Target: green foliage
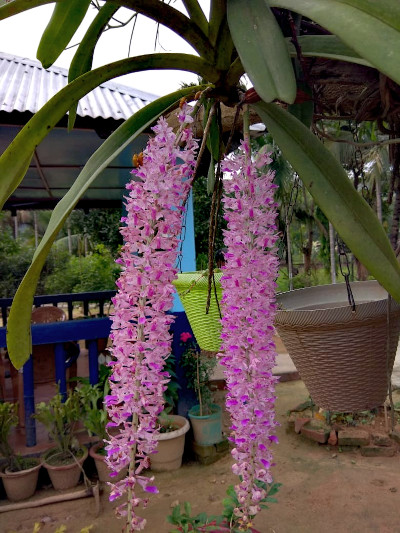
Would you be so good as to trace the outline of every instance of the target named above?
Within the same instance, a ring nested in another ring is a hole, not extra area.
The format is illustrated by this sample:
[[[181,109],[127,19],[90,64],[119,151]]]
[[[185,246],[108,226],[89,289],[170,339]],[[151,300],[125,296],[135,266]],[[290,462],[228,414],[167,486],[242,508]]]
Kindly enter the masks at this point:
[[[121,215],[121,208],[117,209],[91,209],[87,214],[82,210],[74,210],[69,217],[69,223],[72,234],[76,234],[85,235],[93,246],[98,244],[102,244],[106,246],[115,257],[122,243],[122,237],[119,231]]]
[[[107,410],[104,401],[104,396],[108,394],[109,388],[108,380],[106,380],[103,386],[101,384],[91,385],[87,383],[81,385],[77,390],[82,408],[81,415],[81,419],[90,436],[96,435],[101,440],[105,440],[107,437],[106,425],[108,421]]]
[[[6,230],[2,234],[0,240],[0,297],[5,298],[13,297],[26,272],[31,262],[35,250],[30,246],[26,246],[21,239],[14,240],[10,232]]]
[[[200,177],[193,183],[194,215],[195,249],[196,249],[196,270],[202,270],[208,268],[208,242],[210,215],[212,196],[207,191],[207,177]],[[218,224],[216,236],[215,247],[216,252],[224,247],[222,230],[226,228],[226,221],[223,219],[222,208],[220,207],[218,215]]]
[[[208,356],[205,352],[198,350],[193,341],[187,340],[185,345],[185,349],[181,358],[181,364],[185,371],[185,376],[187,380],[187,386],[195,391],[200,408],[199,412],[200,416],[212,413],[211,403],[212,405],[212,394],[208,384],[217,362],[215,356]]]
[[[80,399],[78,391],[74,390],[69,392],[65,401],[63,401],[63,397],[59,392],[47,402],[41,402],[36,404],[34,418],[44,425],[58,452],[62,455],[69,456],[79,449],[79,444],[74,434],[74,430],[78,421],[81,419]]]
[[[166,360],[164,368],[164,371],[168,372],[170,376],[170,379],[164,392],[164,413],[171,413],[176,406],[179,396],[178,390],[181,388],[177,380],[176,372],[175,371],[176,361],[175,357],[173,353],[171,353]]]
[[[167,518],[168,522],[180,528],[172,530],[171,533],[188,532],[200,532],[215,531],[217,526],[222,531],[233,533],[240,533],[243,529],[240,524],[240,519],[235,515],[234,511],[239,505],[236,493],[233,486],[231,484],[226,491],[226,496],[223,501],[223,511],[221,515],[208,515],[204,511],[192,517],[192,510],[189,502],[184,502],[182,510],[181,505],[177,505],[173,508],[172,512]],[[268,509],[268,504],[277,502],[275,497],[281,485],[280,483],[273,483],[269,486],[262,482],[257,481],[257,486],[267,490],[267,494],[265,498],[261,500],[260,505],[261,509]]]
[[[13,427],[17,426],[18,422],[18,403],[1,402],[0,405],[0,455],[6,459],[6,466],[12,471],[19,471],[29,467],[29,460],[22,458],[15,454],[14,450],[9,441],[11,431]]]
[[[65,263],[58,261],[53,272],[46,277],[45,284],[45,289],[48,294],[67,293],[86,292],[106,290],[111,290],[115,289],[115,282],[119,273],[119,267],[115,263],[112,253],[102,244],[96,246],[94,252],[81,257],[64,255]]]

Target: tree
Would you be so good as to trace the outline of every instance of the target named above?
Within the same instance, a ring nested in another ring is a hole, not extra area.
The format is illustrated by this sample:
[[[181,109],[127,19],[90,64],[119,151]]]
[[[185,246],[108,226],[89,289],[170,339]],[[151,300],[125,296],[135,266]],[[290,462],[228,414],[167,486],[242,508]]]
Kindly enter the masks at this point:
[[[223,139],[220,109],[222,105],[250,104],[259,116],[315,201],[356,256],[395,298],[400,300],[400,269],[385,232],[371,209],[350,184],[346,172],[299,118],[308,124],[311,99],[316,103],[317,95],[310,97],[304,87],[308,81],[307,59],[321,57],[340,61],[340,67],[350,64],[377,69],[388,79],[388,90],[400,81],[397,52],[400,48],[400,6],[396,0],[369,1],[353,0],[251,0],[211,0],[209,18],[205,15],[198,0],[182,0],[187,14],[160,0],[117,0],[97,4],[99,11],[76,52],[69,71],[69,84],[49,101],[27,124],[0,158],[0,206],[22,181],[35,147],[68,111],[72,128],[78,99],[103,82],[120,75],[150,69],[177,69],[195,72],[209,83],[199,88],[206,113],[208,147],[216,164],[226,150]],[[54,239],[79,198],[113,157],[132,139],[177,104],[182,96],[192,99],[196,90],[185,88],[157,100],[138,112],[111,135],[92,156],[69,191],[55,208],[46,233],[35,253],[32,264],[15,297],[9,323],[9,352],[14,363],[20,367],[29,355],[29,336],[21,337],[21,331],[29,331],[30,308],[41,269]],[[123,59],[91,71],[93,53],[97,42],[120,5],[169,27],[193,47],[194,54],[157,53]],[[91,4],[90,0],[59,0],[38,49],[38,57],[46,67],[52,64],[67,45]],[[1,0],[0,20],[50,2],[50,0]],[[256,91],[243,95],[239,88],[240,79],[246,72]],[[216,177],[214,191],[221,185]]]

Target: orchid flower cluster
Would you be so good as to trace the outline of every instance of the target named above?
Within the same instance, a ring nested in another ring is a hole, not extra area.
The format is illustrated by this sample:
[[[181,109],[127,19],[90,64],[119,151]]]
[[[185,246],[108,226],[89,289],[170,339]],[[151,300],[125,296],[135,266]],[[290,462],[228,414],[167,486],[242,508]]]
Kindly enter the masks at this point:
[[[271,161],[266,154],[259,153],[253,162],[249,142],[242,142],[241,153],[223,162],[223,171],[229,172],[233,178],[224,180],[224,195],[223,199],[227,229],[224,233],[224,241],[227,248],[221,281],[223,290],[222,305],[222,342],[220,360],[225,367],[227,390],[226,404],[232,420],[231,439],[235,446],[231,453],[234,459],[233,472],[241,478],[235,488],[239,504],[234,511],[243,529],[248,529],[251,519],[260,509],[260,503],[266,496],[265,486],[273,481],[269,470],[272,459],[270,443],[278,440],[273,431],[277,424],[274,418],[275,383],[278,379],[271,374],[275,361],[275,346],[272,338],[274,330],[273,323],[275,311],[275,293],[278,262],[275,246],[277,235],[275,221],[277,214],[273,194],[275,186],[272,182],[274,172],[263,172],[263,168]]]
[[[180,129],[177,135],[162,117],[153,129],[155,135],[149,141],[140,159],[140,166],[132,171],[133,179],[127,186],[130,195],[126,198],[127,216],[121,220],[126,224],[120,230],[125,242],[118,262],[122,265],[122,272],[117,282],[118,291],[113,301],[112,331],[110,336],[113,342],[110,384],[110,393],[106,398],[109,419],[108,428],[114,428],[107,441],[107,463],[115,475],[128,466],[128,474],[124,479],[111,485],[110,501],[125,495],[127,501],[116,508],[117,515],[126,519],[126,533],[143,529],[147,521],[135,514],[135,507],[147,505],[147,499],[138,495],[137,484],[146,492],[158,492],[152,484],[153,479],[142,474],[149,465],[150,455],[155,452],[157,444],[155,437],[159,431],[157,419],[163,408],[163,394],[170,377],[164,369],[164,363],[171,350],[170,326],[174,318],[166,312],[172,307],[174,289],[172,282],[176,277],[182,222],[185,210],[185,202],[191,186],[191,179],[194,169],[197,143],[193,138],[190,125],[193,120],[191,116],[192,109],[184,102],[178,114]]]

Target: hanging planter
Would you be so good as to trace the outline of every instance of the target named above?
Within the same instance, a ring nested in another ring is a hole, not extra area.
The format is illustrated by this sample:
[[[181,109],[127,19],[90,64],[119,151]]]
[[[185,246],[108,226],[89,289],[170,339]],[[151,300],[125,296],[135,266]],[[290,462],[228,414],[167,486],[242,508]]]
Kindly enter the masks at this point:
[[[279,309],[276,314],[275,325],[289,353],[315,404],[325,409],[342,412],[372,409],[382,404],[386,399],[388,387],[388,378],[391,374],[399,338],[400,326],[400,305],[392,299],[390,304],[389,327],[388,323],[387,292],[375,281],[350,283],[356,306],[354,313],[348,302],[346,284],[341,284],[312,287],[279,294],[277,300]]]
[[[200,348],[205,351],[218,352],[221,344],[220,334],[221,334],[220,312],[218,304],[222,296],[222,289],[220,283],[222,272],[215,272],[214,275],[216,288],[217,298],[215,296],[214,287],[212,287],[210,307],[207,314],[206,309],[208,289],[208,275],[207,271],[199,272],[187,272],[178,274],[178,279],[173,282],[184,308],[191,327]]]

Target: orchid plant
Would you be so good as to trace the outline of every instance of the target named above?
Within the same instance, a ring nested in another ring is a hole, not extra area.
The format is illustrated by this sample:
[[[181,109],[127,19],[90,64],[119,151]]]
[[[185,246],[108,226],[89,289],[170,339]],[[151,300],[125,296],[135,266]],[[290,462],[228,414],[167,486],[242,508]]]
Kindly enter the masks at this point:
[[[317,102],[320,88],[307,79],[307,60],[321,58],[340,63],[355,63],[382,72],[380,90],[389,98],[382,102],[381,124],[385,124],[390,103],[389,81],[400,83],[397,53],[400,46],[400,10],[398,1],[321,0],[211,0],[208,18],[199,0],[183,0],[181,11],[163,0],[119,0],[115,2],[93,2],[98,11],[77,50],[69,71],[69,83],[27,123],[0,158],[0,206],[13,193],[23,178],[36,147],[69,111],[69,127],[73,127],[78,100],[104,81],[128,73],[149,69],[184,69],[200,75],[206,82],[204,137],[211,157],[209,185],[214,197],[211,220],[221,196],[221,168],[230,172],[233,180],[226,180],[223,203],[228,224],[225,256],[221,362],[225,365],[228,390],[227,406],[231,414],[234,468],[239,477],[233,514],[237,529],[246,530],[265,497],[265,487],[272,481],[270,444],[276,441],[273,408],[274,394],[272,324],[274,313],[274,278],[276,270],[273,186],[271,174],[263,168],[269,162],[266,154],[252,156],[247,138],[242,144],[242,152],[222,162],[226,149],[221,123],[221,104],[233,107],[249,102],[319,206],[352,251],[393,297],[400,300],[400,267],[385,232],[377,217],[351,184],[348,175],[310,129],[310,120],[321,120],[313,114],[313,101]],[[120,430],[108,440],[108,460],[115,473],[129,464],[128,477],[112,486],[111,498],[128,497],[116,510],[124,518],[126,533],[144,528],[146,522],[135,513],[137,507],[146,503],[137,486],[150,493],[157,490],[143,473],[156,446],[154,438],[168,376],[163,367],[170,350],[171,316],[166,314],[171,304],[184,205],[196,164],[194,154],[196,147],[190,127],[191,117],[185,105],[179,113],[181,128],[176,135],[161,117],[128,187],[127,214],[122,231],[125,241],[120,260],[122,270],[114,303],[111,391],[106,399],[111,423]],[[30,267],[15,296],[8,323],[8,349],[12,363],[19,369],[30,356],[29,327],[32,303],[39,276],[51,246],[72,209],[101,172],[125,146],[178,103],[182,96],[192,97],[201,88],[186,88],[154,101],[121,125],[92,156],[69,191],[56,207]],[[195,53],[158,53],[131,57],[91,70],[96,45],[103,32],[113,26],[114,16],[121,5],[168,27],[191,45]],[[55,1],[54,13],[41,39],[37,55],[45,68],[53,64],[76,31],[92,3],[88,0]],[[52,0],[0,0],[0,20],[46,3]],[[242,93],[240,79],[247,74],[255,90]],[[305,80],[311,82],[310,97],[305,99],[301,87]],[[210,232],[211,250],[215,233]]]

